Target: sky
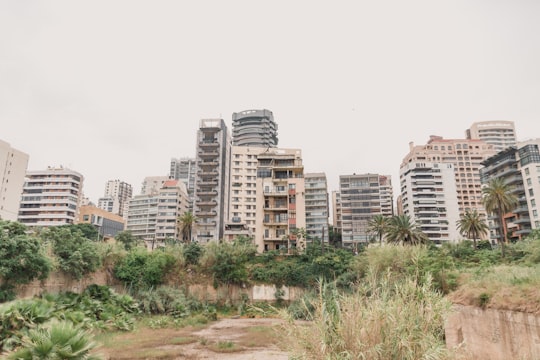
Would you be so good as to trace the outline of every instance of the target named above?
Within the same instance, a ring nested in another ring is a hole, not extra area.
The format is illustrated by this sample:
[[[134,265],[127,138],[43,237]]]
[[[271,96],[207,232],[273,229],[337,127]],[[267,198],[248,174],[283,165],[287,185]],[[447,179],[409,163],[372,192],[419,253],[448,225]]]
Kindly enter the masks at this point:
[[[168,175],[171,157],[194,157],[196,134],[201,118],[223,118],[230,129],[232,112],[254,109],[271,109],[278,126],[279,147],[302,149],[305,172],[326,172],[330,192],[339,188],[339,175],[367,173],[391,174],[396,193],[401,160],[408,152],[410,141],[424,145],[431,135],[462,139],[472,122],[490,120],[514,120],[519,141],[540,136],[540,2],[535,0],[383,0],[379,1],[229,0],[166,1],[114,0],[73,1],[69,0],[38,1],[2,0],[0,4],[0,139],[29,155],[28,170],[41,170],[49,166],[65,166],[84,174],[84,192],[94,203],[103,194],[106,180],[118,179],[131,183],[137,195],[145,176]]]

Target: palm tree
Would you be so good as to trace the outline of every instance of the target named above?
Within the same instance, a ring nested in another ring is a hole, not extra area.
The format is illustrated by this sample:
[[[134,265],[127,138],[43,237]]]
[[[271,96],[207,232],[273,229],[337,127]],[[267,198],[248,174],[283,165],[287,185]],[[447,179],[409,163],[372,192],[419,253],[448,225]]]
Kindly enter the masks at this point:
[[[368,225],[368,229],[367,227],[368,232],[378,236],[380,245],[382,245],[382,240],[388,229],[389,225],[389,218],[381,214],[377,214],[373,218],[369,220]]]
[[[184,215],[179,216],[177,221],[179,226],[180,231],[182,235],[182,239],[184,242],[191,243],[193,227],[194,228],[198,219],[189,211],[182,214]]]
[[[83,330],[79,327],[75,326],[69,322],[60,322],[30,330],[27,336],[24,337],[20,348],[8,355],[7,359],[62,359],[85,360],[99,360],[102,356],[90,354],[97,345],[92,339],[92,335],[87,331]]]
[[[511,193],[511,189],[502,178],[495,178],[490,180],[487,186],[482,189],[483,201],[484,206],[487,212],[497,216],[499,223],[499,232],[502,258],[505,256],[505,251],[504,246],[507,241],[504,235],[505,233],[505,225],[503,216],[507,213],[515,209],[518,203],[517,197]]]
[[[461,234],[465,236],[470,239],[472,237],[474,245],[474,248],[476,251],[477,245],[476,239],[482,235],[487,233],[489,228],[475,208],[473,211],[467,210],[465,213],[457,223],[457,227]]]
[[[390,218],[387,232],[386,233],[386,238],[388,242],[394,243],[398,243],[414,245],[425,243],[427,243],[429,240],[425,233],[422,232],[415,223],[411,221],[410,217],[407,215],[398,215]]]

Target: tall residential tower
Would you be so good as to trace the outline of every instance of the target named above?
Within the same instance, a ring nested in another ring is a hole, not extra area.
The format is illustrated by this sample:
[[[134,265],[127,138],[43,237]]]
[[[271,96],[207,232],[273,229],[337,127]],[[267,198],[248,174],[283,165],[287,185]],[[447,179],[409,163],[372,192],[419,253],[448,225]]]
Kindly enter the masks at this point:
[[[16,221],[19,209],[21,196],[29,157],[28,155],[18,150],[13,148],[6,142],[0,140],[0,219],[14,221]]]
[[[233,113],[232,118],[232,125],[233,129],[232,133],[233,145],[238,146],[271,147],[276,147],[278,143],[277,132],[278,127],[273,117],[273,113],[268,110],[265,109],[261,110],[248,110],[237,113]]]

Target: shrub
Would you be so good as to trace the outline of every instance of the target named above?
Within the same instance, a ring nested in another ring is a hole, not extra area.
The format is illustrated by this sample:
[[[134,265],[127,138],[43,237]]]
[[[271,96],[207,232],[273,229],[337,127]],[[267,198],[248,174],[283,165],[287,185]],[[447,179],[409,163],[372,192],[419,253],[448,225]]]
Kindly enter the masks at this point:
[[[135,289],[147,289],[162,284],[167,274],[173,267],[175,263],[174,256],[167,252],[162,250],[157,250],[149,253],[146,249],[135,248],[125,257],[117,263],[114,270],[115,276],[125,284]]]

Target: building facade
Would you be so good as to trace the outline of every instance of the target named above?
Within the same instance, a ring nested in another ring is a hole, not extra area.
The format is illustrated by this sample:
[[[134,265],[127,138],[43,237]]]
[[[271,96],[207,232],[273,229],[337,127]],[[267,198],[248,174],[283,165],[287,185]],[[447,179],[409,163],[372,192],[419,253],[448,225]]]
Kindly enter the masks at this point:
[[[28,226],[38,226],[42,227],[57,226],[68,224],[72,224],[78,221],[79,209],[82,197],[83,177],[80,173],[63,167],[49,167],[45,170],[39,171],[28,171],[26,174],[26,181],[23,188],[18,217],[18,221]]]
[[[297,149],[273,149],[262,153],[257,156],[258,162],[256,184],[257,195],[256,208],[256,221],[255,242],[259,252],[274,250],[284,250],[289,251],[295,248],[301,251],[305,248],[305,239],[295,235],[299,229],[306,229],[305,187],[301,151]]]
[[[112,213],[127,219],[127,210],[129,205],[129,201],[134,193],[131,185],[123,181],[116,179],[116,180],[108,180],[105,186],[104,197],[98,199],[98,207]]]
[[[483,141],[488,144],[491,144],[497,152],[505,149],[511,146],[515,146],[517,142],[514,121],[509,121],[498,120],[496,121],[485,121],[473,123],[471,127],[465,131],[467,139],[478,139]]]
[[[308,240],[318,240],[327,243],[329,242],[329,199],[326,173],[305,173],[305,183],[306,232]]]
[[[232,146],[231,155],[230,175],[229,212],[229,216],[228,223],[232,225],[235,224],[245,224],[253,235],[256,231],[256,213],[257,209],[256,204],[257,195],[256,184],[258,161],[257,156],[269,148],[246,146]],[[228,228],[235,228],[233,225]]]
[[[168,239],[173,239],[178,242],[182,241],[182,238],[178,222],[178,218],[188,211],[190,204],[185,184],[179,180],[168,180],[163,185],[158,194],[158,209],[156,221],[156,230],[155,239],[159,242],[163,242]]]
[[[476,210],[483,216],[487,215],[482,203],[482,183],[480,177],[480,170],[483,161],[496,153],[492,145],[477,139],[445,139],[439,136],[431,136],[426,145],[415,146],[411,141],[410,146],[410,152],[404,157],[400,169],[410,163],[424,163],[453,164],[457,193],[457,198],[460,216],[464,214],[467,210]]]
[[[182,157],[184,158],[172,158],[170,164],[170,172],[169,177],[170,179],[181,180],[186,186],[188,194],[191,202],[193,197],[195,183],[196,171],[196,159],[194,158]],[[192,203],[190,207],[192,207]]]
[[[480,171],[482,182],[486,186],[493,178],[500,178],[509,186],[511,193],[519,200],[516,208],[504,216],[504,233],[502,237],[499,230],[499,220],[497,216],[490,216],[490,240],[498,242],[505,238],[509,241],[517,241],[530,234],[532,229],[539,228],[540,222],[537,205],[537,198],[540,193],[540,138],[519,143],[515,146],[509,147],[484,161]]]
[[[13,148],[6,142],[0,140],[0,219],[13,221],[17,220],[20,204],[21,196],[25,179],[29,157],[26,153]]]
[[[392,216],[392,205],[393,199],[391,183],[391,178],[389,175],[369,174],[354,174],[352,175],[341,175],[339,179],[340,191],[341,232],[343,245],[347,247],[356,247],[360,244],[367,244],[370,240],[372,236],[368,229],[368,222],[376,215]]]
[[[93,225],[98,231],[99,240],[107,240],[115,237],[120,232],[124,230],[125,224],[124,218],[116,214],[107,211],[92,205],[82,205],[80,208],[80,215],[77,223],[88,223]]]
[[[144,178],[141,188],[141,192],[139,193],[142,195],[156,195],[159,191],[163,185],[170,178],[167,176],[150,176]]]
[[[268,110],[265,109],[261,110],[248,110],[232,114],[232,137],[234,146],[273,147],[277,147],[278,141],[277,133],[278,127],[274,120],[273,113]]]
[[[456,225],[460,217],[458,203],[454,167],[452,163],[410,162],[400,168],[401,204],[403,214],[408,216],[415,222],[431,241],[437,244],[456,242],[461,238]]]
[[[230,138],[227,127],[222,119],[202,119],[197,134],[197,146],[196,175],[193,206],[193,211],[197,221],[194,231],[194,241],[204,244],[213,241],[217,241],[223,238],[224,225],[228,217],[228,213],[230,162],[230,153],[231,149]]]
[[[130,231],[136,238],[143,240],[148,244],[153,244],[155,241],[156,228],[158,209],[158,205],[159,199],[157,194],[150,195],[148,194],[142,194],[140,195],[136,195],[129,201],[128,217],[126,226],[126,230]]]

